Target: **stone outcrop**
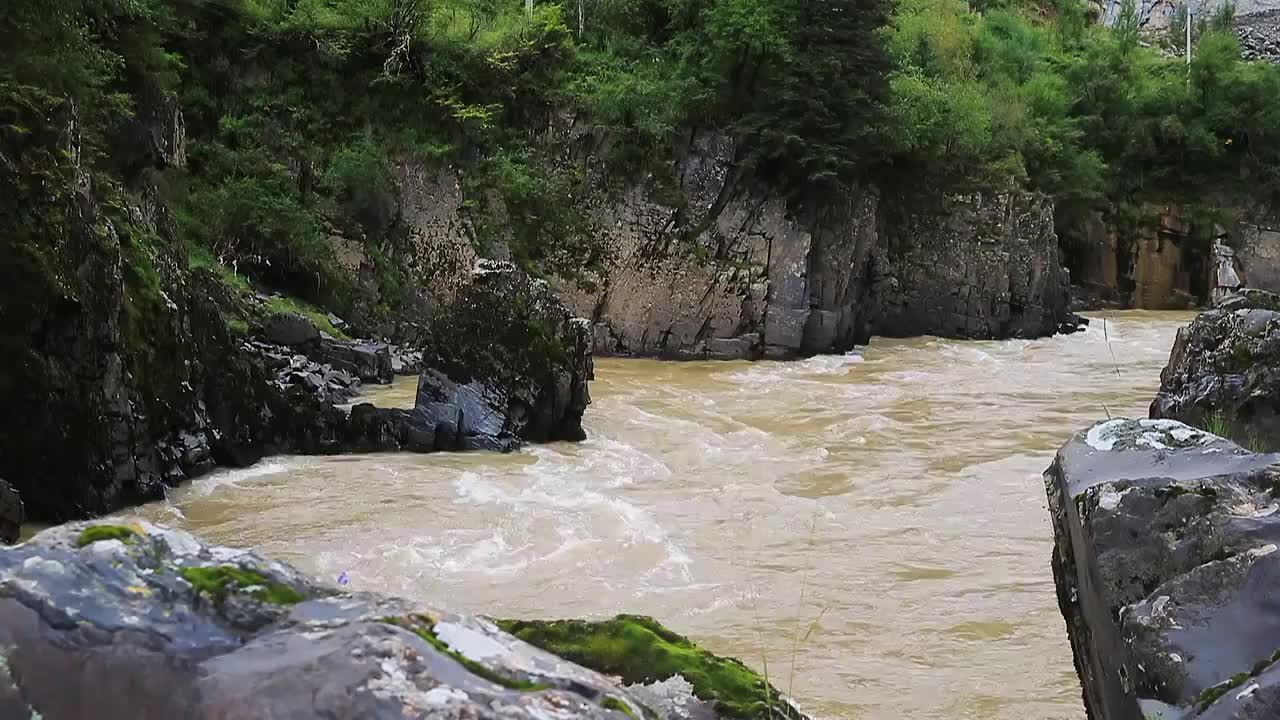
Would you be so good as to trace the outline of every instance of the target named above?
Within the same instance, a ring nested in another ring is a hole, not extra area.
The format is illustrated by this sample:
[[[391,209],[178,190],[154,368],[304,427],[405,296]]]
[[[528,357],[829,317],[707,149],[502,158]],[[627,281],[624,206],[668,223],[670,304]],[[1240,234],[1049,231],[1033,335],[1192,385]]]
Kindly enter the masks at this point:
[[[86,717],[231,718],[325,717],[335,719],[469,718],[637,720],[806,718],[757,675],[734,661],[713,656],[647,618],[622,617],[594,627],[597,634],[618,626],[626,631],[597,646],[577,645],[553,625],[516,624],[515,633],[551,643],[597,668],[589,669],[528,644],[481,617],[459,615],[403,599],[343,591],[250,552],[208,545],[185,533],[141,522],[125,526],[74,524],[47,530],[25,544],[0,551],[0,717],[76,720]],[[629,647],[621,662],[650,656],[645,671],[631,671],[597,648]]]
[[[1280,715],[1280,616],[1274,602],[1275,579],[1280,571],[1280,501],[1280,455],[1252,453],[1228,441],[1172,420],[1109,420],[1077,435],[1060,449],[1045,479],[1055,538],[1052,562],[1059,606],[1064,617],[1090,720],[1142,720],[1146,718],[1268,718]]]
[[[964,338],[1036,337],[1076,329],[1081,320],[1070,313],[1070,278],[1059,262],[1051,199],[1039,194],[1014,194],[950,195],[934,206],[906,200],[886,219],[884,235],[874,257],[871,324],[874,333],[889,336],[935,335]]]
[[[1161,386],[1149,410],[1152,418],[1171,418],[1214,430],[1251,446],[1280,449],[1280,295],[1249,289],[1229,296],[1218,307],[1200,314],[1191,324],[1179,330],[1166,367],[1161,374]]]
[[[585,439],[581,420],[590,401],[588,383],[593,377],[591,338],[586,321],[574,317],[558,300],[547,282],[531,278],[509,263],[482,260],[473,271],[473,278],[431,328],[413,416],[422,428],[452,437],[461,449],[508,449],[522,439],[540,442]]]

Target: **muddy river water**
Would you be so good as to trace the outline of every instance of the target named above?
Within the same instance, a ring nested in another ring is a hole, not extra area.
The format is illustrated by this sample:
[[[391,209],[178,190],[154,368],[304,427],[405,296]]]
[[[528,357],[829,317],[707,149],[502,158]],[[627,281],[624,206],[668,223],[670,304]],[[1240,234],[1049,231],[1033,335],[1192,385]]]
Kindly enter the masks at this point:
[[[1108,414],[1144,416],[1175,333],[1191,314],[1121,312],[1096,318],[1087,333],[1032,341],[976,342],[877,339],[858,353],[786,363],[679,363],[598,359],[585,443],[534,447],[515,454],[274,457],[254,467],[205,476],[140,511],[145,516],[196,531],[215,542],[253,547],[332,580],[345,571],[353,588],[394,592],[450,609],[506,617],[600,617],[622,612],[649,614],[717,652],[742,658],[819,718],[1034,719],[1084,718],[1064,627],[1057,609],[1048,559],[1052,543],[1041,476],[1055,449],[1073,432]],[[380,404],[412,404],[413,378],[369,393]]]

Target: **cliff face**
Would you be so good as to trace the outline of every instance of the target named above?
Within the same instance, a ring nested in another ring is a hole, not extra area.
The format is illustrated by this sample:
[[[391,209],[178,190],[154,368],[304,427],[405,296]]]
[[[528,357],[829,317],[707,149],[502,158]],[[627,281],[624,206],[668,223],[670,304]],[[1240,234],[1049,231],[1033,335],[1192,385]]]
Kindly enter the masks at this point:
[[[872,325],[876,334],[892,336],[931,335],[984,339],[1015,337],[1036,337],[1075,329],[1077,320],[1069,314],[1069,276],[1060,263],[1051,202],[1046,196],[1030,193],[976,194],[947,196],[926,204],[910,199],[887,212],[881,241],[874,255]]]
[[[970,338],[1036,337],[1075,327],[1068,309],[1068,279],[1059,262],[1052,203],[1043,194],[1019,193],[884,198],[874,186],[863,186],[816,208],[799,204],[737,169],[733,142],[719,134],[692,133],[674,162],[670,180],[610,175],[596,151],[582,151],[582,138],[562,129],[552,134],[566,148],[560,161],[583,169],[594,190],[581,203],[599,262],[555,283],[561,298],[577,316],[592,319],[594,352],[682,358],[783,358],[847,350],[874,334],[897,336],[926,334]],[[480,243],[475,228],[483,223],[501,230],[507,213],[499,197],[467,197],[462,171],[397,160],[394,173],[406,238],[396,259],[435,304],[448,299],[476,256],[508,257],[509,233],[496,242]]]

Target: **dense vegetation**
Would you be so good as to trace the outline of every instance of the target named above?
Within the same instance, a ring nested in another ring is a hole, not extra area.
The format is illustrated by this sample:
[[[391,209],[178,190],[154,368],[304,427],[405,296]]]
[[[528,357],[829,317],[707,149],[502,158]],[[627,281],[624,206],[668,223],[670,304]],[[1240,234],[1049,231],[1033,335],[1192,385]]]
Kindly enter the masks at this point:
[[[1113,29],[1090,23],[1079,0],[902,0],[894,7],[886,0],[581,0],[563,3],[490,0],[14,0],[0,19],[0,182],[7,198],[0,220],[28,250],[14,266],[29,274],[43,267],[36,246],[56,235],[71,195],[73,158],[62,152],[73,119],[82,137],[81,165],[91,169],[100,190],[149,182],[174,210],[174,235],[191,265],[216,265],[329,308],[384,316],[408,300],[414,282],[390,258],[402,233],[393,175],[406,158],[461,167],[479,241],[505,237],[516,259],[535,271],[570,275],[598,259],[580,199],[599,190],[563,143],[538,140],[569,113],[612,136],[606,155],[617,177],[645,170],[661,180],[677,137],[688,128],[716,128],[736,138],[741,171],[783,188],[799,202],[817,202],[866,177],[891,186],[899,177],[941,188],[1033,188],[1053,194],[1064,214],[1100,208],[1121,219],[1149,199],[1208,206],[1208,193],[1273,198],[1280,188],[1280,68],[1244,61],[1222,20],[1198,26],[1193,63],[1184,65],[1175,42],[1140,43],[1131,8]],[[168,104],[182,107],[189,142],[187,168],[157,171],[131,118]],[[356,238],[376,272],[359,291],[336,262],[332,237]],[[508,222],[491,228],[482,205],[493,192],[504,200]],[[143,269],[134,283],[156,285],[158,276]],[[138,256],[155,240],[140,238]]]

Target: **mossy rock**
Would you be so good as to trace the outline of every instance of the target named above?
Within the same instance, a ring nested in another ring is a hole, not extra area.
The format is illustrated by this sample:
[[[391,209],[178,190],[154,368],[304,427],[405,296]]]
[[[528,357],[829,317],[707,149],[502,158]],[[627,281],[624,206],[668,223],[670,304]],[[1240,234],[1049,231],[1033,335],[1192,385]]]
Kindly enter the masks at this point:
[[[736,660],[717,656],[697,646],[649,617],[630,615],[619,615],[609,620],[593,622],[575,620],[547,621],[498,620],[499,627],[520,639],[563,658],[602,673],[620,677],[625,684],[648,684],[679,675],[692,685],[694,695],[703,701],[714,702],[719,715],[737,718],[760,718],[796,715],[789,704],[758,674]]]

